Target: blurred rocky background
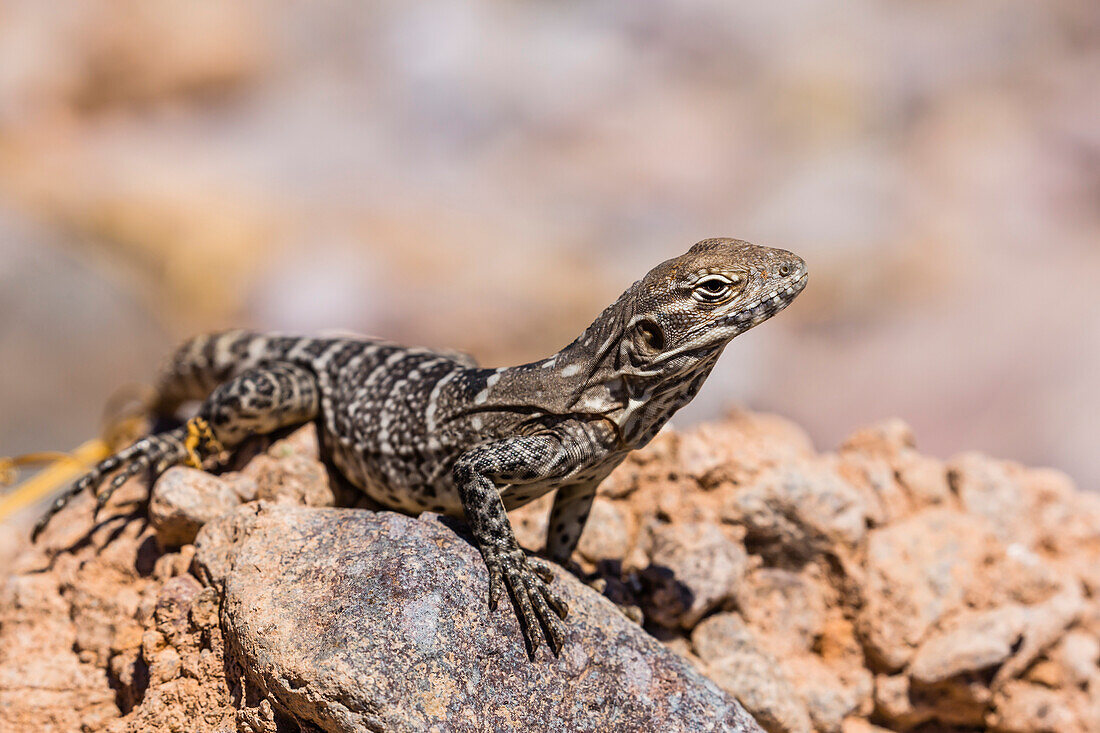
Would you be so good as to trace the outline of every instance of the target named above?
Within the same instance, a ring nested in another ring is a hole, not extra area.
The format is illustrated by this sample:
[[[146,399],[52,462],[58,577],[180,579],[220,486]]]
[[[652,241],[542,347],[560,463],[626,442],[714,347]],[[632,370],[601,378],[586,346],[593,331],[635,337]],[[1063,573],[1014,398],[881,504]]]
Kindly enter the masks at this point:
[[[806,427],[817,445],[830,449],[857,425],[902,415],[936,456],[969,447],[1065,470],[1085,489],[1099,488],[1100,337],[1100,8],[1094,0],[1003,0],[999,2],[790,0],[766,3],[689,2],[358,2],[335,0],[293,5],[231,0],[5,0],[0,12],[0,455],[72,446],[97,433],[104,401],[127,382],[148,382],[172,345],[193,332],[239,324],[296,332],[343,329],[471,351],[487,364],[517,363],[556,351],[646,269],[706,236],[727,235],[794,250],[809,261],[812,283],[794,309],[735,342],[679,426],[742,404],[782,413]]]

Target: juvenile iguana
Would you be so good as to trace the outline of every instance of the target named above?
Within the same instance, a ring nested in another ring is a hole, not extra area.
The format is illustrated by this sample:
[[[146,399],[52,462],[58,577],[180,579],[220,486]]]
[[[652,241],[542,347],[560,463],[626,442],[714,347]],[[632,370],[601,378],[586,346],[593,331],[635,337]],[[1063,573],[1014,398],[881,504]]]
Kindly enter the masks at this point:
[[[611,304],[577,339],[550,358],[511,368],[481,368],[468,357],[365,338],[303,338],[236,331],[193,338],[177,351],[160,382],[155,413],[173,416],[186,401],[202,400],[196,415],[180,428],[148,436],[100,463],[59,498],[37,525],[33,536],[77,493],[99,486],[110,472],[119,471],[98,495],[97,510],[129,478],[147,470],[155,474],[181,462],[200,467],[203,458],[238,445],[248,437],[316,420],[323,454],[348,480],[379,504],[408,513],[431,511],[467,519],[489,572],[489,608],[495,609],[507,587],[515,604],[529,654],[533,655],[543,636],[556,655],[564,643],[567,606],[551,588],[552,567],[519,548],[506,513],[556,489],[545,552],[558,563],[568,561],[579,539],[598,485],[631,451],[647,444],[675,411],[693,399],[729,340],[778,313],[802,291],[807,277],[804,261],[791,253],[731,239],[707,239],[695,245],[686,254],[658,265]]]

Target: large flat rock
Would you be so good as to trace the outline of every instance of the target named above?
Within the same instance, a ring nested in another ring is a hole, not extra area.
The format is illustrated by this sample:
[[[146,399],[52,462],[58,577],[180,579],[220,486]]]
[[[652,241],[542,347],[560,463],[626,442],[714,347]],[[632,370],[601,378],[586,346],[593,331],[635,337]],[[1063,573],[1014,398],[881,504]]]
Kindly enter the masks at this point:
[[[656,731],[761,731],[734,699],[623,616],[611,603],[562,570],[553,585],[570,604],[568,645],[557,660],[543,647],[534,663],[527,658],[513,608],[505,604],[490,614],[487,605],[488,575],[476,547],[437,517],[416,519],[393,513],[267,505],[249,505],[205,527],[199,535],[196,560],[207,581],[223,589],[222,623],[229,645],[252,685],[285,713],[329,731],[517,730],[540,731]]]

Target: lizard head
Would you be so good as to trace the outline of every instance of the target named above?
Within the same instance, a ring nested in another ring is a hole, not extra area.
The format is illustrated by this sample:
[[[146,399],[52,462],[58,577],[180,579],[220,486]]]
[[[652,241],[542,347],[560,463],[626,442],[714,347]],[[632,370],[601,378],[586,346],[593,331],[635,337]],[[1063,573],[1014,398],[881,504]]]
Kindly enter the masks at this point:
[[[806,266],[802,259],[788,251],[758,246],[740,240],[717,238],[698,242],[686,254],[658,265],[634,286],[632,310],[620,343],[620,363],[627,362],[639,376],[680,373],[716,354],[734,337],[771,317],[787,306],[804,288],[807,278]]]

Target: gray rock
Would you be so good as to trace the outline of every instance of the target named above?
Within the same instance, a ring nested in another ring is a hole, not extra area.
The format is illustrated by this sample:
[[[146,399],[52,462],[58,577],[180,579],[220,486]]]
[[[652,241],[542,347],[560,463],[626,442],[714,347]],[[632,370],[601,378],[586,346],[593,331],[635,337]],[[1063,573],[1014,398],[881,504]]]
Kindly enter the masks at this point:
[[[205,579],[223,590],[222,623],[229,649],[244,669],[250,688],[271,700],[278,711],[327,731],[516,730],[563,730],[760,731],[738,703],[625,618],[611,603],[561,569],[553,585],[570,604],[568,644],[558,660],[542,647],[535,663],[527,659],[515,614],[508,603],[490,613],[487,607],[488,578],[481,556],[471,542],[436,518],[415,519],[393,513],[262,505],[247,507],[204,528],[197,541],[196,566]]]
[[[602,498],[596,498],[592,505],[588,522],[578,544],[577,550],[585,558],[593,562],[608,559],[620,560],[626,556],[630,549],[631,533],[621,509],[614,503]]]
[[[949,630],[932,634],[919,647],[913,657],[909,669],[910,678],[922,684],[933,684],[966,672],[975,672],[999,665],[1009,658],[1022,637],[1026,619],[1026,611],[1017,603],[983,611],[968,611],[960,614]]]
[[[705,664],[708,675],[740,701],[769,733],[809,733],[812,729],[811,719],[804,703],[774,657],[758,645],[752,632],[735,613],[719,613],[701,622],[692,635],[692,644],[697,655]]]
[[[881,667],[894,671],[906,664],[931,627],[943,617],[962,609],[968,588],[976,584],[987,559],[1001,551],[983,520],[946,509],[928,509],[905,520],[871,532],[867,542],[866,579],[861,590],[864,600],[858,620],[858,626],[867,651]]]
[[[681,626],[686,629],[694,627],[705,614],[720,606],[734,594],[744,577],[748,563],[748,556],[743,546],[727,538],[718,525],[711,521],[679,524],[659,524],[652,528],[651,566],[643,574],[650,591],[646,607],[647,618],[666,627]]]
[[[240,504],[240,497],[233,486],[205,472],[191,468],[177,466],[167,470],[155,483],[150,497],[149,518],[157,533],[158,540],[166,547],[178,547],[193,542],[198,531],[206,523],[233,510]]]
[[[762,472],[736,493],[724,512],[724,519],[744,526],[749,540],[764,554],[780,554],[790,557],[809,557],[827,550],[837,543],[850,546],[856,546],[865,536],[868,510],[864,500],[858,491],[839,476],[833,466],[824,461],[776,466]]]

